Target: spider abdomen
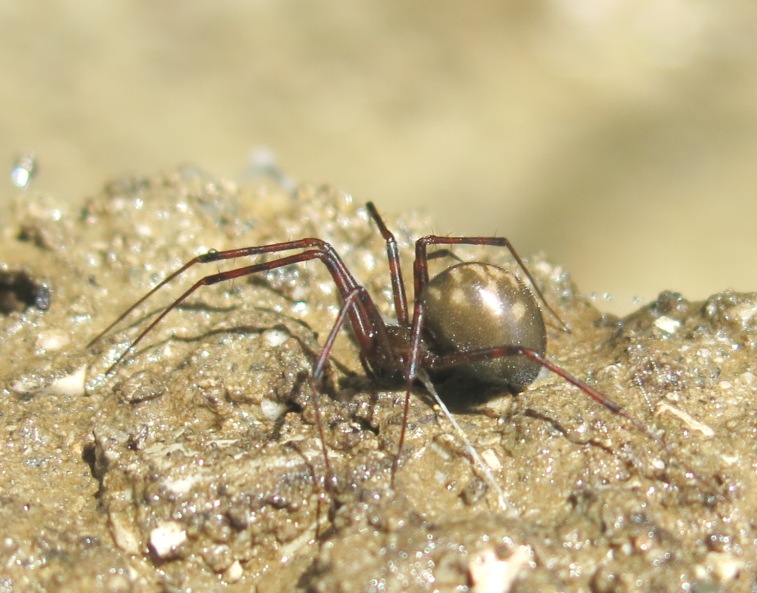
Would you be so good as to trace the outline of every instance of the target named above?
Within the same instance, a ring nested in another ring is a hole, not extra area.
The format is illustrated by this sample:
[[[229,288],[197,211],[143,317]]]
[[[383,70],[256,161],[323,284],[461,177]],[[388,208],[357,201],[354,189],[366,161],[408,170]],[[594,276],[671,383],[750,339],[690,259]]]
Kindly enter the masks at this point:
[[[459,264],[444,270],[429,282],[423,298],[427,314],[426,325],[434,351],[440,354],[471,351],[500,346],[523,346],[544,355],[546,347],[546,333],[542,314],[531,291],[514,275],[498,266],[476,262]],[[524,356],[514,355],[495,358],[489,357],[461,365],[457,369],[480,382],[507,386],[518,392],[535,380],[540,370],[540,365]]]

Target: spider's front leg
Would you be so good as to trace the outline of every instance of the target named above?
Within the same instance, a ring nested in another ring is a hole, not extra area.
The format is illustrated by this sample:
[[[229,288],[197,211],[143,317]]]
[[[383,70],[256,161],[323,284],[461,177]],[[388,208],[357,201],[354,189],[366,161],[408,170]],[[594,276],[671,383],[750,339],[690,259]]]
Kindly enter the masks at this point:
[[[300,253],[280,257],[269,261],[236,268],[205,276],[199,280],[172,302],[132,341],[128,347],[107,371],[109,373],[173,310],[201,287],[316,259],[322,261],[329,271],[343,301],[357,286],[356,281],[331,245],[319,239],[307,238],[288,242],[221,251],[211,251],[190,260],[171,274],[128,308],[89,343],[90,347],[111,331],[114,327],[154,294],[197,264],[205,264],[225,260],[269,254],[276,254],[297,249],[305,250]],[[350,320],[360,344],[367,342],[365,336],[372,335],[378,313],[370,300],[362,300],[353,307],[349,308]]]

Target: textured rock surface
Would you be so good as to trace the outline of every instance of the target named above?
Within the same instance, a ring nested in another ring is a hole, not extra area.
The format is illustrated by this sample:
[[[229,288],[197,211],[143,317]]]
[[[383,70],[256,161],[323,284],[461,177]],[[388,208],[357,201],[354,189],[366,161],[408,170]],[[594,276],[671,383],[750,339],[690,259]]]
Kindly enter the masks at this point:
[[[274,186],[237,187],[188,167],[161,175],[112,182],[80,211],[68,211],[52,197],[30,195],[3,233],[0,291],[4,291],[0,349],[3,446],[0,489],[0,590],[212,590],[225,582],[227,590],[380,591],[417,590],[534,591],[604,591],[750,590],[754,585],[756,432],[754,355],[757,294],[722,293],[696,304],[670,292],[623,320],[604,316],[574,290],[565,272],[538,258],[529,263],[547,298],[574,331],[567,335],[548,319],[550,357],[618,402],[667,443],[668,451],[555,375],[545,374],[521,395],[499,394],[482,403],[451,402],[457,418],[505,494],[502,504],[456,435],[421,390],[413,397],[402,464],[390,491],[390,471],[402,421],[399,391],[379,390],[365,378],[347,331],[334,346],[335,366],[319,399],[337,492],[324,491],[325,468],[306,374],[338,310],[333,283],[318,261],[199,290],[158,325],[109,375],[105,373],[154,314],[203,275],[227,268],[216,263],[191,271],[151,298],[91,348],[86,344],[140,296],[183,262],[207,251],[316,235],[333,244],[387,315],[391,313],[391,292],[383,244],[361,205],[331,189],[303,187],[293,196]],[[384,212],[406,256],[412,257],[412,239],[430,230],[423,219],[402,212],[403,224]],[[498,250],[454,250],[459,256],[510,265]]]

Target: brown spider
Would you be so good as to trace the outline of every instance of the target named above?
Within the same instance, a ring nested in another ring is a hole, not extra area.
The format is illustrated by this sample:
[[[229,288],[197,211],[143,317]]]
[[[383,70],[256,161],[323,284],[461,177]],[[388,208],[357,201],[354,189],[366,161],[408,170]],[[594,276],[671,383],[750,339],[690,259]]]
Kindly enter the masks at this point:
[[[153,294],[194,265],[266,254],[276,254],[275,259],[204,276],[168,306],[138,335],[110,368],[108,374],[169,313],[200,287],[315,259],[324,263],[338,289],[342,304],[336,320],[315,360],[309,379],[312,391],[316,394],[329,360],[335,339],[346,322],[350,323],[364,369],[369,376],[384,385],[405,386],[403,421],[391,475],[393,484],[405,437],[411,387],[419,380],[432,390],[430,380],[442,373],[456,373],[479,383],[508,388],[514,392],[520,391],[534,381],[542,366],[571,383],[592,399],[626,420],[674,457],[668,446],[619,404],[545,357],[546,343],[545,324],[534,293],[565,330],[570,331],[545,299],[525,265],[508,240],[500,237],[445,237],[430,235],[418,239],[415,246],[413,311],[410,317],[396,240],[371,202],[365,206],[385,241],[391,277],[396,323],[386,323],[364,286],[358,284],[345,264],[330,244],[318,238],[306,238],[273,244],[210,252],[193,258],[171,274],[132,305],[90,342],[90,347]],[[428,260],[454,256],[445,246],[470,245],[505,247],[513,257],[531,285],[533,292],[517,277],[498,266],[479,262],[458,262],[429,280]],[[314,396],[313,406],[329,481],[335,487],[335,477],[330,467],[320,409]],[[282,254],[294,250],[300,251],[289,255]]]

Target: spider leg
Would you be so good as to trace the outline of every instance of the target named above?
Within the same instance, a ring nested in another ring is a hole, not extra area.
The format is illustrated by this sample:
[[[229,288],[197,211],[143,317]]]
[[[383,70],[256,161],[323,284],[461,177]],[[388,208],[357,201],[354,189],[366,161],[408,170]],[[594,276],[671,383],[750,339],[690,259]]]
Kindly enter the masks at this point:
[[[387,327],[366,289],[359,285],[331,245],[319,239],[308,238],[294,241],[222,251],[211,251],[190,260],[172,273],[131,306],[91,341],[90,345],[94,344],[155,293],[197,264],[268,254],[280,254],[292,250],[304,250],[299,253],[281,256],[269,261],[244,266],[205,276],[194,283],[167,306],[141,331],[128,347],[108,369],[108,374],[171,312],[201,287],[316,259],[321,261],[327,268],[338,290],[342,303],[337,317],[329,332],[324,344],[313,362],[313,368],[308,380],[313,396],[314,413],[327,473],[327,488],[337,488],[336,478],[328,457],[322,413],[318,401],[318,385],[322,379],[338,333],[348,321],[352,325],[354,336],[360,348],[361,359],[379,375],[384,371],[391,373],[397,368],[397,359]],[[395,265],[391,264],[396,287],[402,287],[398,257]],[[387,234],[387,245],[397,245],[379,217],[378,220]],[[398,300],[400,304],[406,298],[398,288]]]
[[[217,252],[213,251],[194,258],[179,268],[140,299],[90,342],[90,346],[95,343],[157,291],[198,263],[208,263],[222,260],[273,253],[296,249],[307,249],[300,253],[282,257],[269,261],[242,267],[206,276],[196,282],[163,310],[137,337],[126,350],[106,372],[110,373],[141,340],[174,309],[200,287],[315,259],[322,261],[330,273],[343,300],[358,286],[355,280],[331,245],[319,239],[302,239],[296,241]],[[373,349],[375,334],[385,328],[383,321],[370,297],[359,299],[353,307],[348,308],[350,318],[356,338],[363,352],[370,353]]]
[[[672,459],[676,460],[687,473],[710,488],[713,486],[702,478],[685,462],[679,457],[663,439],[656,435],[642,422],[636,418],[617,402],[582,380],[576,377],[546,357],[533,349],[515,345],[502,345],[493,347],[434,356],[428,363],[432,370],[439,370],[467,364],[479,360],[511,356],[524,356],[537,363],[579,389],[587,396],[613,413],[621,417],[632,424],[634,428],[654,442]]]
[[[433,370],[440,370],[468,364],[480,360],[491,359],[512,356],[524,356],[559,376],[579,389],[592,399],[614,413],[629,421],[636,428],[667,450],[667,445],[658,437],[649,431],[643,423],[634,417],[619,404],[590,385],[579,379],[543,355],[530,348],[514,345],[504,345],[474,350],[450,353],[436,356],[430,364]]]
[[[338,274],[344,281],[347,291],[356,284],[351,275],[329,244],[319,239],[308,238],[298,240],[272,244],[219,251],[212,250],[204,254],[194,257],[169,275],[153,288],[128,308],[116,319],[89,342],[88,347],[92,346],[132,312],[155,293],[195,265],[245,257],[274,253],[280,253],[291,250],[312,248],[328,254],[333,262],[333,267],[338,270]],[[232,278],[237,276],[228,276]]]
[[[398,324],[402,326],[407,326],[409,321],[408,315],[407,300],[402,274],[398,248],[396,240],[394,236],[386,226],[383,220],[372,202],[367,202],[366,207],[369,214],[374,221],[386,243],[387,256],[389,264],[396,315]]]
[[[316,359],[311,373],[307,379],[313,396],[313,406],[326,472],[326,486],[336,491],[337,479],[329,460],[323,424],[322,414],[317,400],[319,391],[317,386],[322,378],[336,338],[347,319],[350,309],[356,305],[356,300],[364,289],[358,286],[349,292],[345,298],[336,320],[332,326],[326,339]]]
[[[391,476],[391,486],[394,487],[395,474],[398,468],[406,434],[407,420],[409,413],[411,387],[417,378],[422,360],[422,332],[425,310],[420,293],[416,292],[413,313],[410,338],[408,362],[405,371],[405,386],[406,390],[403,407],[403,421],[398,442],[397,452],[393,461]]]
[[[173,280],[197,264],[203,264],[242,257],[249,257],[271,253],[280,253],[297,249],[316,248],[325,252],[332,252],[336,259],[335,266],[340,265],[340,275],[345,276],[354,284],[354,280],[344,265],[328,243],[319,239],[301,239],[299,240],[273,244],[218,251],[212,250],[192,258],[182,266],[167,276],[151,290],[122,313],[107,327],[98,334],[87,345],[88,349],[97,342],[131,313],[154,294]]]
[[[570,333],[570,328],[560,317],[554,309],[549,305],[534,278],[509,240],[503,237],[445,237],[431,235],[420,238],[416,242],[416,251],[414,267],[414,289],[416,297],[423,293],[429,281],[428,268],[428,260],[436,257],[433,253],[429,255],[428,250],[429,245],[470,245],[503,247],[507,249],[529,281],[534,291],[549,312],[559,323],[565,332]],[[445,254],[449,251],[443,250]]]

